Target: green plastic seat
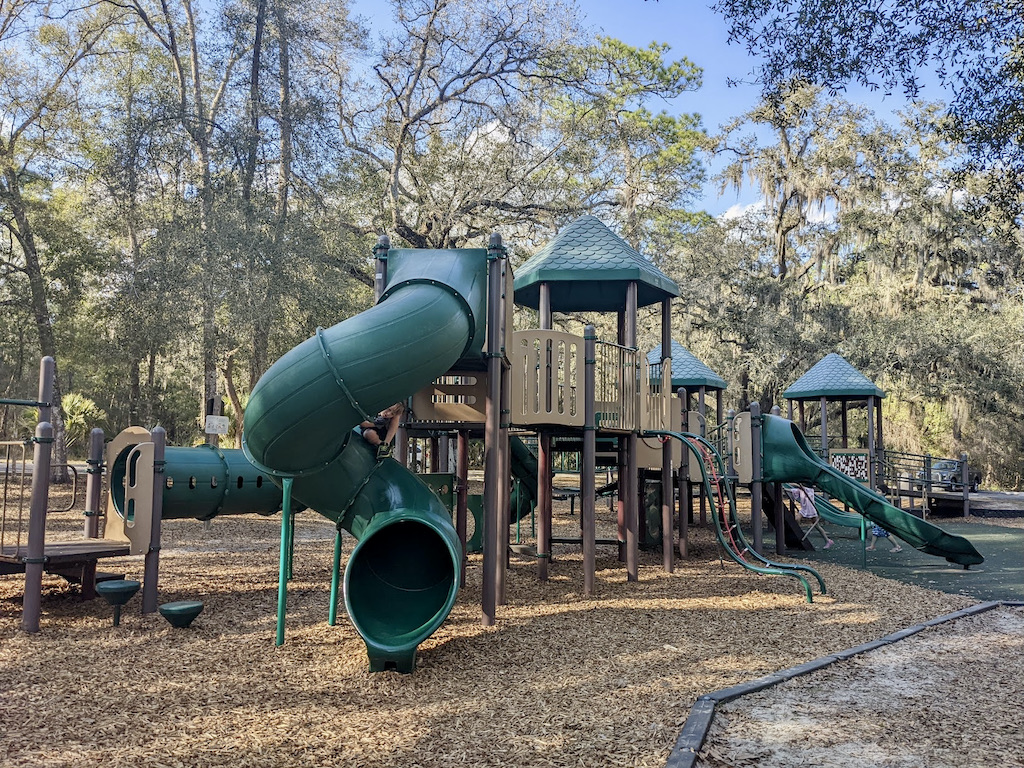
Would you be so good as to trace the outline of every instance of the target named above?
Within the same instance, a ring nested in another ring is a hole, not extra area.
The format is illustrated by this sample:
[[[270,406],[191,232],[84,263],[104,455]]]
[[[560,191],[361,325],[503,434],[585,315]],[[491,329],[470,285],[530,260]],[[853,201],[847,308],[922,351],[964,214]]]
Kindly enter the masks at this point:
[[[109,604],[114,607],[114,618],[113,625],[117,627],[120,623],[121,608],[140,590],[141,584],[138,580],[127,580],[121,579],[98,582],[96,586],[96,591]]]
[[[170,624],[176,628],[185,628],[191,625],[195,618],[202,612],[204,605],[201,601],[177,601],[163,604],[159,606],[159,612]]]

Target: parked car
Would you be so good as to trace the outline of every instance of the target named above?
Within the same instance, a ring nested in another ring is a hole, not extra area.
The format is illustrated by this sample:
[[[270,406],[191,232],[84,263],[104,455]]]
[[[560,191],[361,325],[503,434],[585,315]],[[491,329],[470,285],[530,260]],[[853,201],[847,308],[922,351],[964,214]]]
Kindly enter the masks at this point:
[[[948,459],[942,459],[931,462],[931,481],[930,490],[938,490],[959,491],[963,489],[961,466],[960,461]],[[975,491],[979,490],[982,476],[968,464],[968,473],[969,491]],[[923,470],[916,473],[917,480],[916,489],[922,490],[925,474]]]

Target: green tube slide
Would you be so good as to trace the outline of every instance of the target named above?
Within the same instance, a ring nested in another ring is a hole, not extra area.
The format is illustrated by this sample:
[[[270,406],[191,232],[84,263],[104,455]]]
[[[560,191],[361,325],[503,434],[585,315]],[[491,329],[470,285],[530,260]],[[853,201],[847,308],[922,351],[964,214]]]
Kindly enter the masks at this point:
[[[377,460],[375,450],[353,430],[360,422],[421,389],[465,357],[479,356],[483,341],[486,304],[487,251],[481,249],[454,250],[391,250],[388,256],[389,283],[377,306],[316,334],[281,357],[255,385],[247,408],[243,447],[251,462],[276,478],[293,477],[292,497],[350,531],[358,540],[345,569],[345,602],[351,621],[366,642],[371,670],[395,669],[411,673],[417,646],[438,628],[450,612],[459,587],[461,546],[447,510],[427,485],[392,459]]]
[[[814,484],[830,495],[860,512],[867,519],[895,534],[915,548],[927,554],[943,557],[948,561],[966,567],[984,562],[984,558],[967,538],[945,532],[941,528],[892,506],[882,496],[831,466],[814,453],[795,424],[781,417],[767,414],[762,416],[762,434],[763,480],[771,482]]]
[[[273,514],[281,509],[282,492],[270,479],[267,473],[255,468],[239,449],[221,449],[210,446],[190,447],[166,447],[165,453],[164,484],[161,519],[192,519],[206,520],[219,515],[246,514],[250,513]],[[124,517],[125,475],[133,469],[129,466],[129,457],[134,446],[128,446],[114,459],[109,471],[111,494],[116,511]]]

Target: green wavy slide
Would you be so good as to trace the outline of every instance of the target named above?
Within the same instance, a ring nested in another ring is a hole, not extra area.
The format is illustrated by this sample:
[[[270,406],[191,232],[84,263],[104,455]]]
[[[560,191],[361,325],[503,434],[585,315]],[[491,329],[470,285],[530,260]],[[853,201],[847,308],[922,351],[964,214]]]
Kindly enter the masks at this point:
[[[480,359],[485,325],[487,253],[484,249],[418,250],[393,249],[388,256],[389,283],[377,305],[316,334],[281,357],[255,385],[247,407],[243,445],[247,458],[276,479],[293,477],[293,498],[335,522],[358,539],[344,573],[344,596],[349,618],[366,643],[371,670],[413,671],[417,647],[444,622],[458,594],[462,548],[447,509],[425,483],[391,458],[380,460],[354,428],[366,418],[428,385],[463,359]]]
[[[966,567],[984,562],[984,558],[968,539],[945,532],[941,528],[901,510],[888,503],[883,496],[867,488],[854,479],[837,470],[820,458],[808,445],[803,435],[794,423],[781,417],[765,413],[762,417],[762,434],[763,480],[773,482],[813,484],[835,498],[855,509],[867,519],[896,535],[916,549],[927,554],[942,557],[948,561]]]

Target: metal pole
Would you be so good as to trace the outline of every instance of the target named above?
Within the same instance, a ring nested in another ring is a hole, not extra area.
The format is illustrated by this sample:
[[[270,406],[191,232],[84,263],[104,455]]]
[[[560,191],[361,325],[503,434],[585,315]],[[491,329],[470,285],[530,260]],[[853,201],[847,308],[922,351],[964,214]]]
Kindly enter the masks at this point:
[[[40,623],[42,578],[45,561],[45,529],[53,436],[53,426],[47,422],[39,422],[35,430],[29,525],[27,547],[27,555],[23,561],[25,565],[25,581],[22,625],[25,632],[38,633]],[[46,402],[41,395],[40,402]]]
[[[159,572],[159,560],[161,544],[162,515],[165,466],[166,432],[162,426],[153,428],[150,438],[153,444],[153,457],[154,473],[150,545],[144,559],[144,581],[142,593],[142,614],[148,614],[157,612]]]
[[[627,498],[626,516],[627,526],[627,581],[638,581],[639,541],[639,512],[637,446],[639,424],[634,423],[626,439],[626,457],[629,494]],[[632,280],[627,287],[625,322],[626,346],[636,350],[637,344],[638,283]],[[637,385],[638,370],[627,371],[627,389],[622,393],[632,401],[631,411],[634,415],[639,413]]]
[[[291,500],[293,477],[283,477],[282,482],[283,497],[282,502],[282,523],[280,539],[279,568],[278,599],[276,635],[275,645],[280,646],[284,644],[285,638],[285,621],[287,605],[287,585],[288,533],[292,511]]]
[[[51,356],[41,358],[38,394],[38,406],[39,422],[52,423],[52,413],[54,394],[55,368],[55,361]]]
[[[378,302],[385,289],[387,282],[387,260],[389,251],[391,246],[388,235],[381,235],[373,251],[375,259],[374,302]]]
[[[84,534],[86,538],[99,538],[99,519],[102,502],[102,488],[104,433],[101,428],[93,428],[90,433],[84,519]],[[95,592],[97,564],[96,560],[90,560],[82,564],[81,583],[81,595],[83,600],[92,600],[97,596]]]
[[[961,471],[961,476],[963,500],[963,515],[966,519],[970,514],[970,503],[969,499],[970,485],[970,480],[968,464],[968,453],[960,453]]]
[[[507,605],[506,579],[509,562],[509,555],[511,512],[511,451],[509,434],[511,407],[510,399],[511,377],[511,368],[501,360],[501,421],[499,433],[500,440],[501,474],[501,483],[499,487],[501,502],[500,506],[499,551],[497,578],[497,595],[498,605]],[[504,310],[501,315],[504,319]]]
[[[662,460],[661,483],[662,496],[661,517],[663,561],[663,569],[670,574],[674,571],[674,533],[673,524],[674,492],[672,481],[673,444],[667,440],[662,447]],[[666,364],[671,368],[671,300],[667,299],[662,302],[661,363],[663,382]],[[669,391],[661,393],[669,403],[667,410],[670,417],[671,383],[671,370],[669,376]],[[671,429],[671,417],[665,427]]]
[[[538,515],[536,540],[537,554],[537,572],[539,581],[547,581],[549,574],[550,546],[552,518],[552,496],[551,473],[552,466],[551,447],[551,436],[549,432],[540,431],[538,435]]]
[[[595,377],[596,357],[596,333],[593,325],[587,325],[584,332],[584,350],[585,360],[584,383],[584,426],[581,477],[581,505],[582,541],[584,566],[584,595],[593,595],[595,588],[596,554],[596,490],[595,486],[596,462],[596,381]]]
[[[879,465],[876,448],[873,419],[874,413],[874,398],[869,396],[867,403],[867,420],[868,464],[868,478],[869,488],[874,491],[877,487],[877,477]]]
[[[460,584],[465,584],[467,557],[466,553],[468,506],[468,471],[469,437],[467,432],[460,430],[457,434],[457,454],[456,473],[457,477],[456,528],[459,539],[462,544],[462,555],[460,569]]]
[[[685,504],[684,511],[687,527],[693,519],[692,480],[690,470],[690,460],[691,456],[688,449],[682,451],[683,460],[681,464],[681,477],[683,481],[680,486],[684,489]],[[689,423],[690,403],[690,392],[685,388],[680,388],[681,408],[681,424],[684,432],[692,432],[695,427]]]
[[[27,632],[34,633],[39,631],[43,566],[45,562],[45,523],[48,504],[53,436],[53,429],[50,423],[53,392],[55,364],[52,357],[46,356],[40,362],[38,397],[39,420],[35,431],[27,555],[25,559],[25,585],[23,603],[23,629]]]
[[[99,534],[98,526],[102,499],[102,480],[103,466],[104,432],[99,428],[93,428],[90,433],[86,490],[86,501],[84,533],[87,538],[97,538]]]
[[[502,480],[500,446],[502,371],[500,346],[502,275],[502,261],[504,253],[500,235],[493,233],[488,243],[488,301],[487,324],[488,392],[486,406],[484,464],[485,484],[484,492],[482,600],[482,626],[492,626],[495,621],[497,598],[499,559],[503,559],[499,550],[500,539],[499,486]]]
[[[827,419],[827,398],[823,395],[820,399],[821,415],[821,457],[827,462],[829,462]]]
[[[678,514],[679,548],[680,557],[684,559],[688,558],[688,531],[691,506],[689,477],[690,457],[688,448],[681,446],[681,461],[677,476],[679,504]],[[680,387],[677,391],[680,402],[681,424],[683,432],[687,431],[688,396],[685,387]]]
[[[753,452],[752,460],[751,507],[752,545],[754,550],[759,554],[763,554],[763,540],[762,523],[763,506],[762,495],[763,491],[762,444],[761,433],[762,429],[760,408],[759,403],[755,401],[750,404],[752,438]]]
[[[295,537],[295,530],[297,514],[293,513],[290,519],[290,524],[288,530],[288,548],[287,571],[287,578],[290,582],[293,577],[294,551]]]
[[[729,409],[726,416],[727,424],[727,445],[728,449],[727,466],[728,475],[732,478],[735,474],[734,459],[734,437],[733,430],[736,414],[735,409]]]
[[[706,410],[705,393],[706,389],[704,385],[700,385],[698,389],[698,412],[700,416],[700,423],[698,426],[698,432],[701,437],[706,437]],[[705,484],[701,481],[698,485],[699,515],[701,527],[707,527],[707,504],[709,500],[707,498]]]
[[[537,555],[538,577],[540,581],[548,581],[553,509],[551,433],[540,429],[538,435],[539,468],[538,487]],[[553,318],[550,299],[550,283],[542,282],[539,287],[539,298],[538,317],[540,330],[552,330]],[[546,402],[551,404],[550,377],[551,351],[545,344],[544,374],[546,393]]]
[[[337,610],[339,592],[341,555],[342,549],[342,540],[341,529],[337,528],[334,544],[332,574],[330,594],[330,601],[328,621],[329,626],[336,626]]]

